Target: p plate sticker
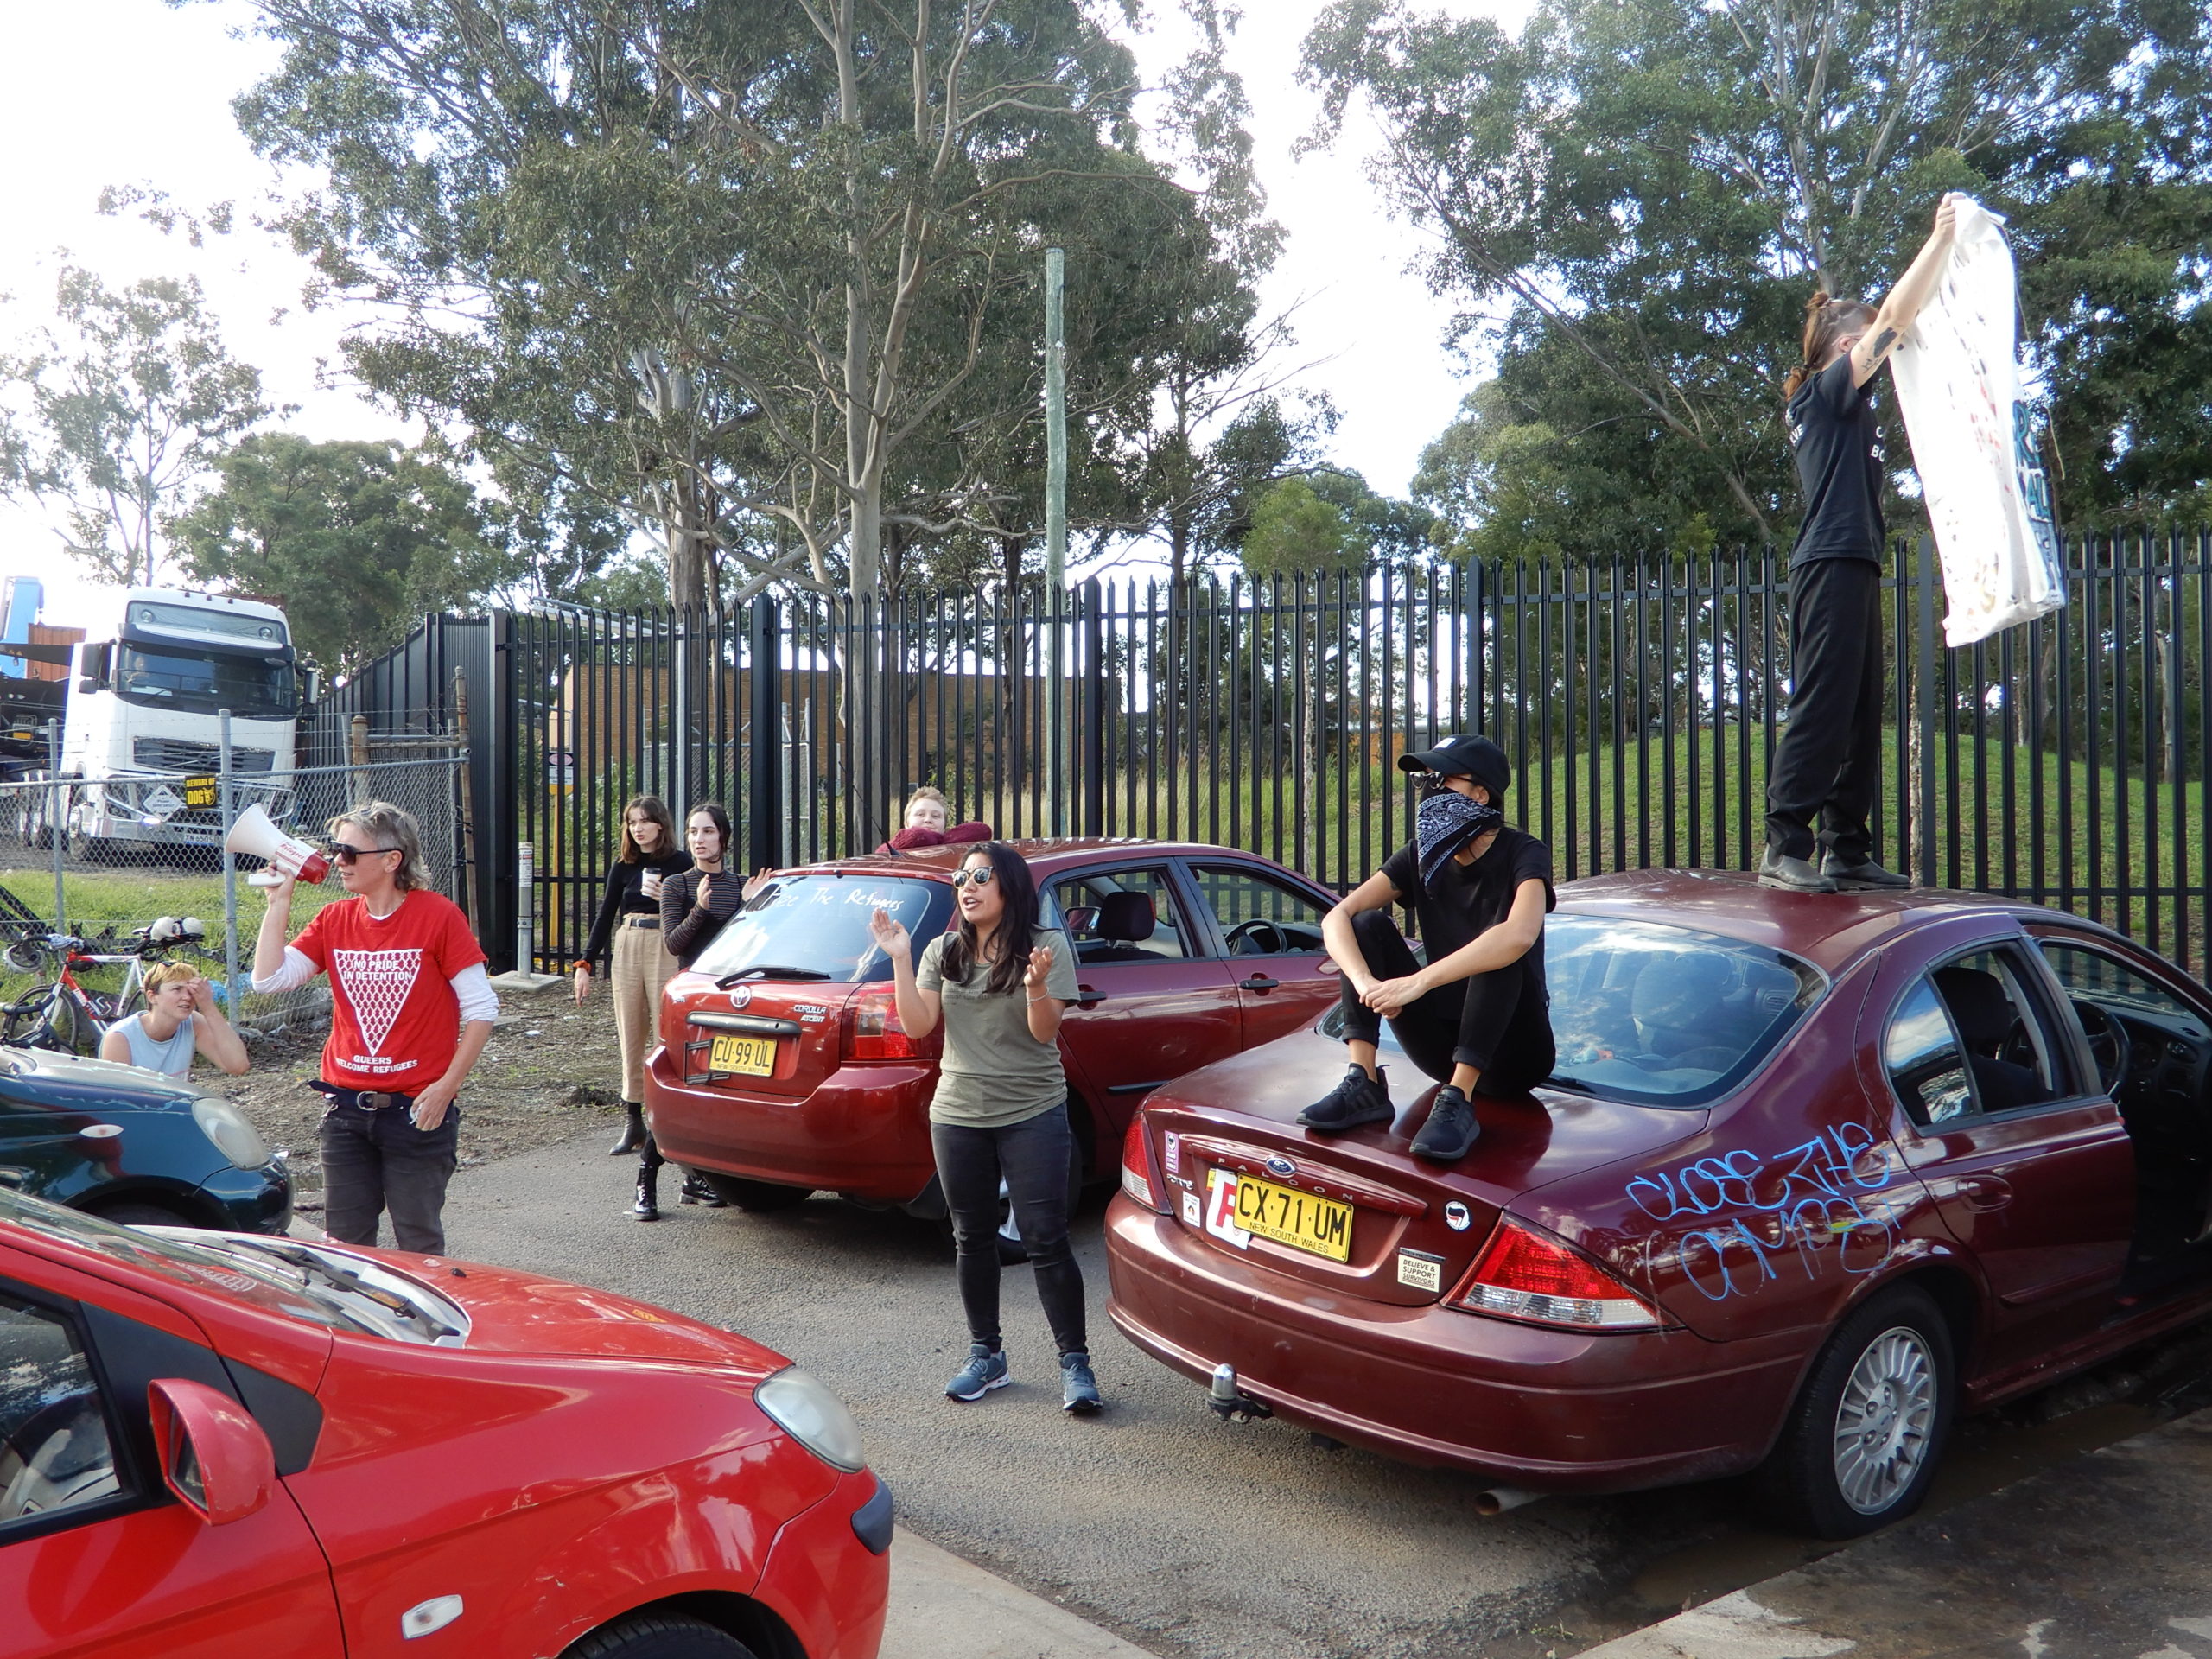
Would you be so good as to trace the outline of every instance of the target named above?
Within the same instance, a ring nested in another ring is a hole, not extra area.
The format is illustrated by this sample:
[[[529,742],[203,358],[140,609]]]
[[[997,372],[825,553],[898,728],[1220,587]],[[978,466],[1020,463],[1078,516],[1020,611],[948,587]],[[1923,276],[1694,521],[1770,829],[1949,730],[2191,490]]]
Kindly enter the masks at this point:
[[[1180,1134],[1173,1131],[1166,1131],[1164,1135],[1164,1160],[1166,1172],[1170,1174],[1180,1173]]]
[[[1396,1274],[1399,1283],[1415,1288],[1433,1292],[1440,1291],[1442,1258],[1408,1249],[1402,1249],[1397,1253]]]
[[[1182,1217],[1185,1223],[1194,1227],[1203,1225],[1203,1210],[1200,1198],[1195,1192],[1186,1191],[1179,1194]]]
[[[1455,1200],[1446,1204],[1444,1214],[1446,1225],[1454,1231],[1465,1231],[1471,1226],[1471,1217],[1466,1204]]]
[[[1238,1179],[1235,1173],[1211,1167],[1207,1173],[1208,1190],[1204,1224],[1206,1231],[1243,1249],[1249,1247],[1251,1234],[1236,1224]]]

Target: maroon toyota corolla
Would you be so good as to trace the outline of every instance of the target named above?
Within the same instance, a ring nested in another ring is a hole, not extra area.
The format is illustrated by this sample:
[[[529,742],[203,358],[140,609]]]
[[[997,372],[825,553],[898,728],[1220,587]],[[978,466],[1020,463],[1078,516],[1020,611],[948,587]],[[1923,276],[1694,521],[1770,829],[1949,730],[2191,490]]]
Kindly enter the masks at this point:
[[[781,872],[734,918],[692,968],[670,982],[661,1005],[661,1046],[648,1058],[645,1100],[659,1147],[670,1160],[702,1173],[729,1201],[756,1211],[797,1204],[817,1188],[927,1217],[943,1217],[926,1116],[937,1078],[938,1035],[913,1040],[898,1021],[889,964],[868,936],[868,918],[880,906],[906,924],[918,946],[946,930],[952,913],[951,875],[972,847],[953,845],[897,857],[856,858]],[[1319,924],[1334,895],[1262,858],[1205,844],[1074,838],[1014,842],[1036,877],[1046,927],[1060,930],[1077,969],[1080,996],[1060,1032],[1076,1135],[1086,1167],[1109,1176],[1130,1114],[1145,1093],[1190,1070],[1307,1027],[1338,998],[1335,966],[1323,953]]]
[[[1386,1048],[1397,1122],[1325,1141],[1293,1122],[1343,1063],[1327,1024],[1195,1073],[1154,1094],[1131,1128],[1108,1226],[1113,1319],[1139,1346],[1212,1388],[1223,1414],[1271,1412],[1411,1462],[1464,1467],[1490,1480],[1484,1508],[1546,1490],[1622,1491],[1760,1469],[1802,1524],[1828,1537],[1872,1530],[1919,1503],[1954,1416],[2037,1388],[2212,1311],[2212,995],[2171,966],[2098,925],[2040,908],[1944,891],[1814,896],[1763,890],[1745,876],[1661,871],[1563,887],[1546,943],[1559,1070],[1536,1097],[1478,1103],[1484,1135],[1465,1161],[1439,1171],[1408,1155],[1433,1087]]]

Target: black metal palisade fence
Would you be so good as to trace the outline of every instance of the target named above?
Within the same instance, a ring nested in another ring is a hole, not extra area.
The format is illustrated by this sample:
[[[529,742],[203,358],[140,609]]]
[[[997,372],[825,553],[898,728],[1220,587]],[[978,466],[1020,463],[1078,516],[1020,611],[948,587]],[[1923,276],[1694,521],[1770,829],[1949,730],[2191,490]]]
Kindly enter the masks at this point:
[[[1093,581],[1066,594],[983,588],[872,601],[763,598],[741,614],[546,611],[493,619],[503,776],[512,797],[479,806],[495,847],[506,825],[536,850],[536,954],[559,967],[581,946],[626,797],[641,790],[728,805],[747,861],[785,863],[868,850],[888,836],[909,789],[927,782],[1007,836],[1063,834],[1181,838],[1245,847],[1348,889],[1407,836],[1414,796],[1395,757],[1453,731],[1484,729],[1514,758],[1510,814],[1551,845],[1559,879],[1655,866],[1748,868],[1762,845],[1764,778],[1788,700],[1786,579],[1773,554],[1682,560],[1434,567],[1266,580]],[[1884,585],[1888,657],[1877,855],[1929,884],[2012,893],[2107,920],[2201,972],[2212,913],[2206,669],[2212,664],[2211,537],[2164,534],[2077,540],[2066,550],[2068,607],[2049,618],[1956,652],[1943,646],[1930,550],[1901,543]]]

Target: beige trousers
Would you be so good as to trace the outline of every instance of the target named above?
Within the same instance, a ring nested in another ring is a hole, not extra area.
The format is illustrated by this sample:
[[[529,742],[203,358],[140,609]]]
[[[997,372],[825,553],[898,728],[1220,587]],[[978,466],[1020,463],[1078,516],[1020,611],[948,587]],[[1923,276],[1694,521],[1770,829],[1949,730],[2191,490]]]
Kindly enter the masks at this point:
[[[661,990],[679,968],[674,957],[664,949],[661,931],[619,923],[612,940],[611,978],[623,1071],[622,1098],[628,1103],[642,1103],[645,1058],[656,1041]]]

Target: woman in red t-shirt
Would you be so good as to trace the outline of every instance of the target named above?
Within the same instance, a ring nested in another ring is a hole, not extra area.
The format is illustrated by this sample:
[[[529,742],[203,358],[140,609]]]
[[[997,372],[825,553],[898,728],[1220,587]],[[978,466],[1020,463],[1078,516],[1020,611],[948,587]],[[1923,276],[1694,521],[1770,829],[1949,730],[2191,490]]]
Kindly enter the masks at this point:
[[[332,861],[349,897],[321,910],[296,939],[285,943],[296,871],[279,864],[255,950],[252,988],[266,995],[296,988],[324,971],[330,975],[334,1018],[315,1087],[329,1097],[319,1135],[325,1180],[325,1232],[331,1242],[374,1245],[380,1216],[389,1211],[398,1249],[430,1254],[443,1253],[442,1203],[457,1158],[458,1092],[492,1033],[499,1008],[485,972],[486,957],[456,905],[431,890],[416,820],[393,804],[372,801],[330,821]]]

